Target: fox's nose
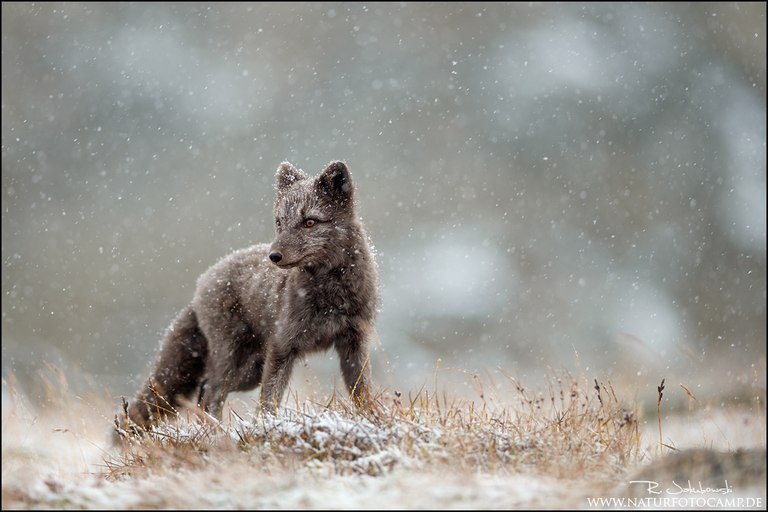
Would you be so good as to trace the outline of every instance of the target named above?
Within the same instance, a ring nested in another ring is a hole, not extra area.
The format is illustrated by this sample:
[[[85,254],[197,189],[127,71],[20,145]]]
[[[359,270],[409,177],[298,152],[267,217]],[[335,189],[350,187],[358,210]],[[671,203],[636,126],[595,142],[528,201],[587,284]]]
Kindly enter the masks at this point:
[[[281,261],[283,257],[281,253],[279,252],[272,252],[269,254],[269,258],[273,263],[277,263]]]

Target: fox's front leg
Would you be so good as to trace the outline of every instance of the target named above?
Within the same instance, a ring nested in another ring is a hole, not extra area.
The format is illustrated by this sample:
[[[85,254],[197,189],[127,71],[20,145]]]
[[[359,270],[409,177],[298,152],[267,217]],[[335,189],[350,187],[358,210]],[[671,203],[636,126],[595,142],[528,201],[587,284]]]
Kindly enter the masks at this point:
[[[360,409],[378,412],[370,394],[370,363],[367,340],[367,329],[363,329],[350,332],[348,337],[337,341],[336,347],[339,357],[342,375],[346,386],[356,406]]]
[[[285,390],[288,384],[292,371],[293,365],[297,356],[297,351],[290,347],[273,347],[268,348],[266,357],[261,386],[262,386],[260,399],[262,410],[275,412],[280,404]]]

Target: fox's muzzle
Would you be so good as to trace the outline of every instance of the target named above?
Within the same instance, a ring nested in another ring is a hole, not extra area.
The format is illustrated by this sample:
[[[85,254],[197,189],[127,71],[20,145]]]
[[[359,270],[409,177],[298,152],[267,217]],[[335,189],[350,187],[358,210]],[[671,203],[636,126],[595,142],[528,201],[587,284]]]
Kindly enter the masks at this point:
[[[282,245],[275,243],[270,248],[268,254],[269,260],[277,267],[285,269],[294,267],[298,265],[302,262],[302,257],[293,253],[291,250],[285,251]]]

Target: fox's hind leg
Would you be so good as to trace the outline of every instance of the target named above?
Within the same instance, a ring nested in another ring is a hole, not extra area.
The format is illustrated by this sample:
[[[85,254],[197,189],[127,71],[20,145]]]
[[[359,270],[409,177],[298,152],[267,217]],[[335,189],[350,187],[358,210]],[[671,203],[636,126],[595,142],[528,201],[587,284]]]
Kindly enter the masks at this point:
[[[134,423],[145,428],[162,416],[174,415],[181,400],[195,398],[200,391],[201,379],[204,374],[208,350],[207,340],[199,328],[195,312],[189,306],[182,310],[166,332],[156,363],[150,376],[136,397],[128,406],[128,417]]]
[[[225,310],[219,310],[200,314],[201,319],[206,315],[201,322],[209,347],[204,383],[201,390],[199,404],[203,406],[208,413],[217,419],[221,419],[228,394],[235,391],[249,391],[260,384],[264,362],[262,337],[242,316],[242,308],[237,302]]]

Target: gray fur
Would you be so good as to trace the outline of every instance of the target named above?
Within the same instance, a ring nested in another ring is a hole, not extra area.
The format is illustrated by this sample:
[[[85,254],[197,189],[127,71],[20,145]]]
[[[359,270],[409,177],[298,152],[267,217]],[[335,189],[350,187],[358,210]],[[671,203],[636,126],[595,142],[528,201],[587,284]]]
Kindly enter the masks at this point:
[[[296,358],[312,352],[335,348],[339,356],[343,379],[356,404],[361,407],[369,404],[369,341],[378,302],[376,268],[363,227],[357,216],[351,173],[343,162],[336,161],[329,164],[319,176],[311,178],[285,161],[276,172],[277,197],[274,206],[276,235],[271,245],[262,244],[239,250],[223,258],[200,276],[192,302],[176,318],[166,333],[153,371],[134,401],[129,404],[128,415],[134,423],[145,427],[158,417],[173,413],[179,404],[195,401],[219,418],[229,392],[249,390],[261,384],[261,406],[274,411],[281,401]]]

